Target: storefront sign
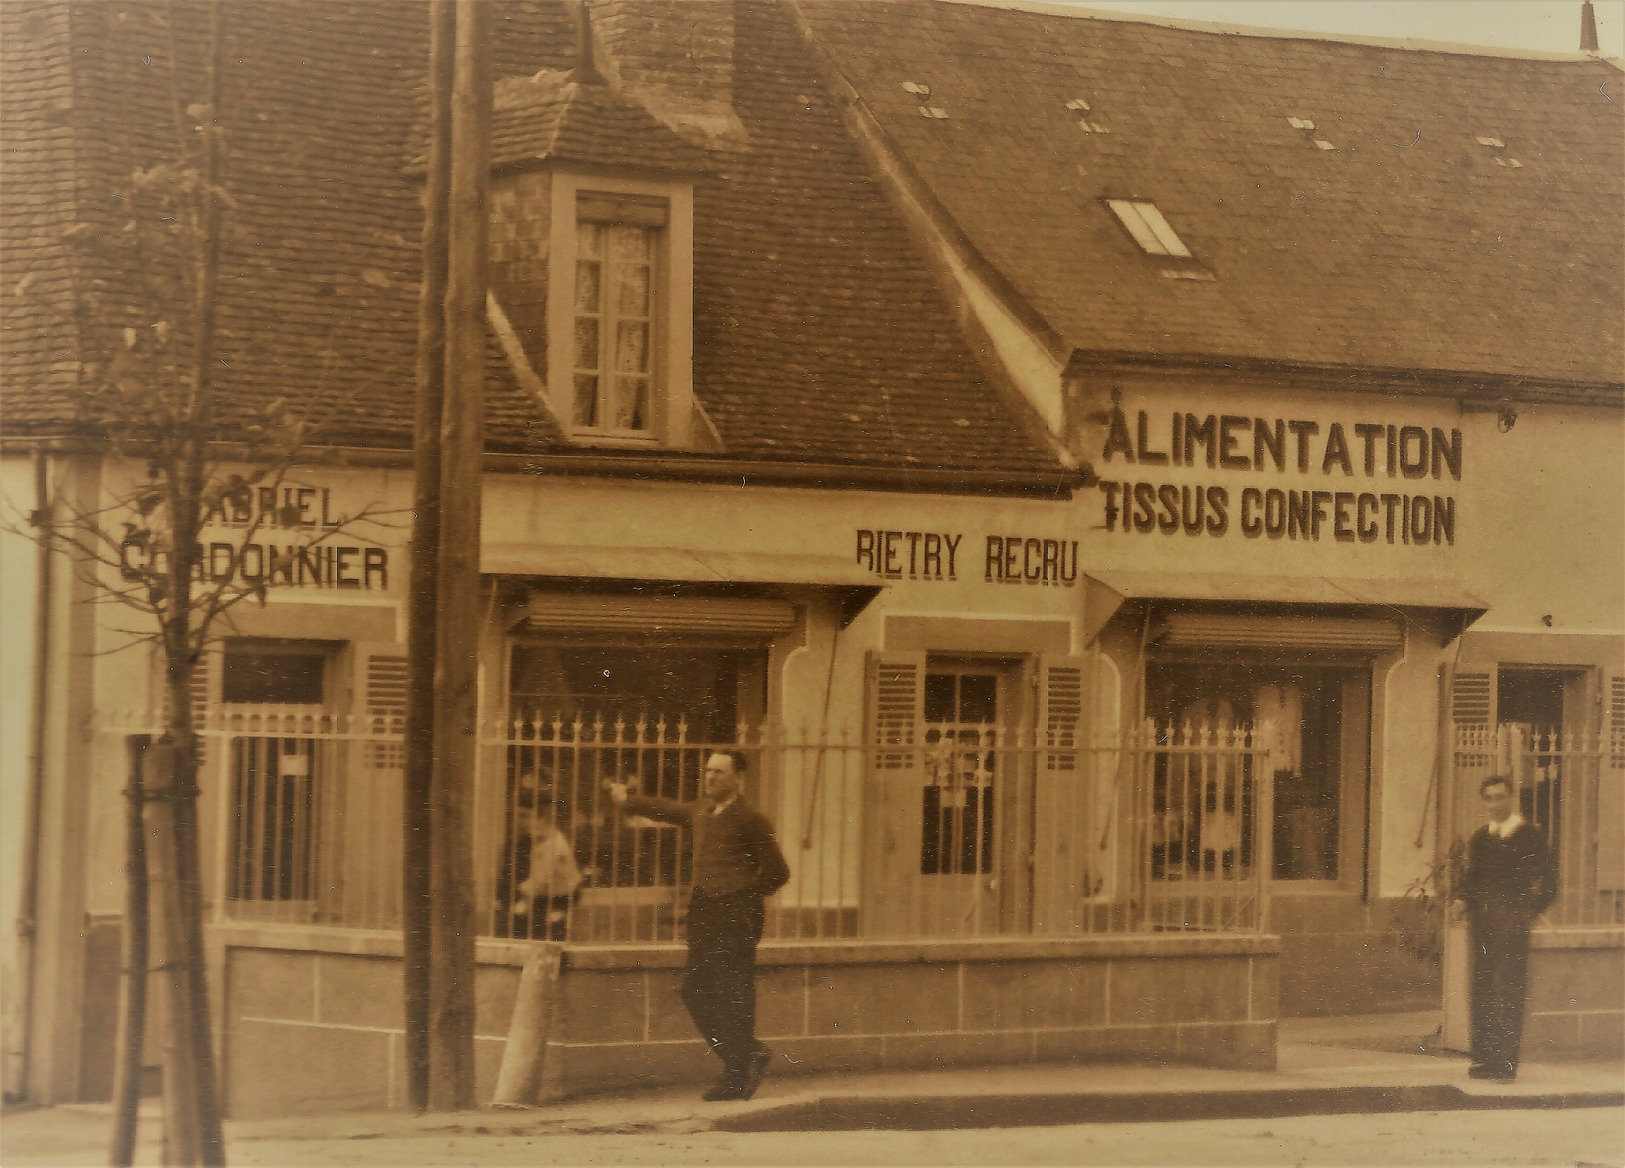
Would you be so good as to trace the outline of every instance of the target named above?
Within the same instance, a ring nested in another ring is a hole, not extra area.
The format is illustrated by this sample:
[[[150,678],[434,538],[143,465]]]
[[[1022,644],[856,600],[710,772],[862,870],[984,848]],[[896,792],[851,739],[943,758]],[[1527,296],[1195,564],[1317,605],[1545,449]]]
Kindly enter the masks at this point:
[[[858,528],[855,534],[855,562],[881,578],[932,581],[958,580],[958,553],[965,534]],[[983,580],[989,582],[1074,587],[1078,577],[1078,542],[1013,533],[983,536]]]
[[[337,509],[331,488],[302,486],[255,487],[223,500],[221,522],[214,525],[199,544],[197,578],[216,584],[230,583],[251,588],[258,586],[374,591],[387,591],[391,584],[391,550],[360,539],[350,514]],[[150,549],[140,538],[128,538],[119,549],[122,575],[129,580],[157,567]]]
[[[1112,410],[1100,462],[1104,528],[1109,531],[1223,537],[1239,533],[1243,538],[1415,545],[1454,545],[1457,513],[1455,496],[1439,490],[1462,478],[1463,454],[1461,430],[1377,422],[1343,422],[1172,411],[1162,416],[1136,410],[1132,424],[1122,408]],[[1224,472],[1270,472],[1319,480],[1302,488],[1246,485],[1234,481],[1194,484],[1126,474],[1127,467],[1202,467]]]

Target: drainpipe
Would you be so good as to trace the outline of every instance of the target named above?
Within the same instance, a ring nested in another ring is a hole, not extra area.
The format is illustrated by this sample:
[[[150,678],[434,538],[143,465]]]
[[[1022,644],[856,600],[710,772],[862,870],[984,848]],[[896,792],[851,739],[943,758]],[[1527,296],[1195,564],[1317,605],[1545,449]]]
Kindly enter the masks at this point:
[[[45,774],[45,729],[52,615],[53,550],[49,541],[52,522],[48,455],[38,446],[33,453],[36,506],[27,519],[38,537],[36,632],[29,751],[29,783],[27,795],[23,885],[16,930],[19,941],[19,966],[23,982],[22,1047],[20,1054],[19,1090],[23,1099],[32,1095],[31,1070],[34,1035],[35,948],[39,886],[39,842]]]

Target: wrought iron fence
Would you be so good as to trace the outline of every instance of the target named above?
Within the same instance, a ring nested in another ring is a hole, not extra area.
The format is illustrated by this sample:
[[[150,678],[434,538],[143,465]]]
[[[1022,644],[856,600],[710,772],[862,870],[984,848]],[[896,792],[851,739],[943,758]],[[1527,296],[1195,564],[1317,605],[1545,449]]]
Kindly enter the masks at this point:
[[[606,785],[621,781],[644,793],[685,801],[698,796],[706,757],[718,750],[740,750],[749,762],[745,796],[774,822],[792,879],[769,903],[767,937],[788,940],[978,937],[1157,931],[1256,931],[1265,927],[1264,882],[1270,863],[1270,792],[1260,737],[1245,727],[1147,725],[1107,743],[1085,743],[1053,729],[921,722],[904,741],[870,742],[856,735],[739,729],[724,742],[691,741],[682,722],[577,719],[484,727],[474,776],[476,901],[482,936],[595,944],[679,941],[692,865],[687,828],[618,813]],[[400,928],[402,729],[398,718],[355,717],[306,709],[230,705],[210,708],[201,722],[207,891],[215,919],[380,930]],[[107,731],[153,732],[151,718],[103,719]]]
[[[1457,728],[1454,756],[1458,792],[1469,795],[1483,778],[1495,773],[1509,777],[1517,790],[1520,814],[1542,831],[1559,865],[1559,894],[1541,921],[1544,925],[1562,927],[1615,926],[1625,923],[1625,734],[1617,728],[1611,736],[1515,724],[1466,724]]]

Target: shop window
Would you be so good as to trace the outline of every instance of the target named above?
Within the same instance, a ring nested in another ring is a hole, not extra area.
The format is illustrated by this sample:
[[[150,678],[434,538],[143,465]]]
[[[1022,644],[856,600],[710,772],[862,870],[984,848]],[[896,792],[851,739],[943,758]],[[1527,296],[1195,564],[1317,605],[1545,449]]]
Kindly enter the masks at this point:
[[[319,847],[318,818],[326,777],[323,756],[316,738],[242,734],[229,737],[229,780],[233,812],[228,846],[226,898],[240,902],[307,902],[315,897]],[[250,704],[282,716],[323,713],[326,702],[331,655],[327,647],[300,642],[232,641],[227,644],[221,659],[220,698],[225,705]]]
[[[515,642],[511,652],[509,686],[510,730],[504,822],[504,873],[527,810],[534,805],[555,817],[593,885],[621,889],[672,885],[688,881],[691,858],[670,825],[615,819],[604,797],[606,781],[627,782],[643,794],[685,800],[698,797],[704,761],[712,748],[732,746],[758,729],[765,713],[767,654],[763,648],[688,646],[651,647]]]
[[[1170,879],[1213,872],[1231,876],[1255,863],[1255,784],[1266,778],[1273,794],[1273,821],[1267,826],[1272,847],[1271,875],[1277,880],[1332,881],[1351,876],[1363,830],[1362,812],[1369,744],[1369,671],[1356,668],[1227,663],[1154,663],[1147,671],[1147,712],[1175,737],[1201,736],[1204,726],[1220,734],[1234,727],[1250,727],[1263,750],[1263,775],[1254,774],[1252,758],[1243,752],[1185,756],[1173,751],[1159,756],[1153,780],[1153,878]]]

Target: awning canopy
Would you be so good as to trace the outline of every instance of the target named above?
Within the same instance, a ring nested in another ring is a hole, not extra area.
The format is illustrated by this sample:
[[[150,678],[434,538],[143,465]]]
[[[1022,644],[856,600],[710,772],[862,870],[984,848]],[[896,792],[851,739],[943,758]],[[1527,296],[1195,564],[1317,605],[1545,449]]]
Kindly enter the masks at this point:
[[[1351,606],[1450,610],[1460,616],[1463,629],[1487,611],[1489,606],[1449,580],[1270,576],[1266,577],[1218,573],[1167,573],[1102,571],[1085,575],[1085,639],[1092,639],[1125,603],[1132,600],[1148,600],[1293,606]]]
[[[631,581],[661,583],[720,583],[828,588],[842,594],[842,626],[850,623],[885,586],[885,581],[842,557],[802,553],[729,552],[670,547],[621,547],[592,545],[488,544],[481,549],[481,570],[484,574],[554,579]]]

